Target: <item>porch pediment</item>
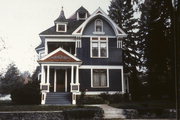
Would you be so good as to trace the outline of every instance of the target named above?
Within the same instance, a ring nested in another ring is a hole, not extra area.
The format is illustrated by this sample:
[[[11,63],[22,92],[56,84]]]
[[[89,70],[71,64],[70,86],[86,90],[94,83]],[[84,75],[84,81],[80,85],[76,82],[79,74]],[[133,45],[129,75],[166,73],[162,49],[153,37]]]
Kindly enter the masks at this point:
[[[61,48],[59,48],[57,49],[45,56],[37,62],[42,63],[44,63],[51,62],[49,63],[54,62],[62,62],[62,63],[66,62],[64,63],[69,62],[81,62],[81,60],[76,57],[65,50]]]

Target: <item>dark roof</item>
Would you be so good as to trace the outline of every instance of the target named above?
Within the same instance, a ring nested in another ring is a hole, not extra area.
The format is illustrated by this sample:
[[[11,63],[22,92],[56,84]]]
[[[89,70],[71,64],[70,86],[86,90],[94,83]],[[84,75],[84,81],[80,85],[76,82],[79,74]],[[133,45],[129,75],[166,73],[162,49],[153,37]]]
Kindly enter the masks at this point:
[[[88,9],[86,9],[82,6],[77,10],[76,11],[69,19],[77,19],[77,12],[83,13],[87,13],[87,17],[91,16],[90,15],[88,11],[86,10]]]
[[[62,9],[58,18],[54,21],[55,23],[60,22],[67,22],[67,20],[64,14],[63,7],[62,8]]]
[[[41,44],[34,49],[36,49],[44,47],[44,45],[41,41]]]
[[[87,9],[86,9],[82,6],[75,12],[86,13],[88,12]]]
[[[78,21],[75,19],[67,19],[68,22],[67,27],[67,32],[56,32],[56,26],[55,25],[48,29],[40,33],[40,35],[70,35],[85,21]]]

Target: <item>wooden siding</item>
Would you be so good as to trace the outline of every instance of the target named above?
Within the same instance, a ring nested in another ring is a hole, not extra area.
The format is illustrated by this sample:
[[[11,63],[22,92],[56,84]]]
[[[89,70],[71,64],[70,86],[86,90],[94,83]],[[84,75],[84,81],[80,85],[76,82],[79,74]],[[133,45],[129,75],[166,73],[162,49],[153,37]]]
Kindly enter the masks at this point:
[[[109,49],[109,57],[107,58],[91,58],[90,55],[90,38],[82,38],[82,48],[77,48],[77,57],[81,60],[83,61],[83,65],[122,65],[122,49],[118,48],[117,47],[117,40],[114,38],[109,38],[109,45],[108,43]]]
[[[107,88],[92,88],[91,85],[91,70],[89,69],[80,69],[79,71],[80,73],[79,72],[80,77],[79,75],[80,87],[80,91],[86,90],[87,89],[89,91],[122,91],[121,76],[121,70],[119,70],[109,69],[109,87]]]

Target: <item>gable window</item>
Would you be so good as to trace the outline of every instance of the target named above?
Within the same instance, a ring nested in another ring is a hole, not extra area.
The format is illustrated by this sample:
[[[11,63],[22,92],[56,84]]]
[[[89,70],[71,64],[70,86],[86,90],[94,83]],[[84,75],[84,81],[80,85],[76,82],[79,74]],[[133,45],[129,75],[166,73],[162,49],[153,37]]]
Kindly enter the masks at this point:
[[[56,29],[57,32],[66,32],[67,28],[66,29],[67,25],[65,24],[57,24]]]
[[[108,70],[106,69],[92,69],[92,87],[98,88],[101,87],[108,87]]]
[[[107,37],[92,37],[91,40],[91,57],[94,58],[107,58],[108,56],[108,41]]]
[[[103,29],[103,21],[101,19],[97,19],[96,21],[95,19],[95,31],[92,33],[97,34],[104,34]]]

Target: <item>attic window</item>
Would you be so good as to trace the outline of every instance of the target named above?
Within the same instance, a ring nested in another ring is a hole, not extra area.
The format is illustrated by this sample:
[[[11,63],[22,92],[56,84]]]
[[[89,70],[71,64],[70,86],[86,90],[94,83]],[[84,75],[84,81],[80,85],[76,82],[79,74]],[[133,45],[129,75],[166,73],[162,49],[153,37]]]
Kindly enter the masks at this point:
[[[57,24],[56,27],[56,31],[59,32],[66,32],[67,30],[67,25],[65,24]]]
[[[97,34],[104,34],[103,29],[103,21],[101,19],[97,19],[95,22],[95,31],[92,33]]]
[[[85,20],[87,17],[87,13],[83,12],[78,12],[77,15],[77,20]]]

